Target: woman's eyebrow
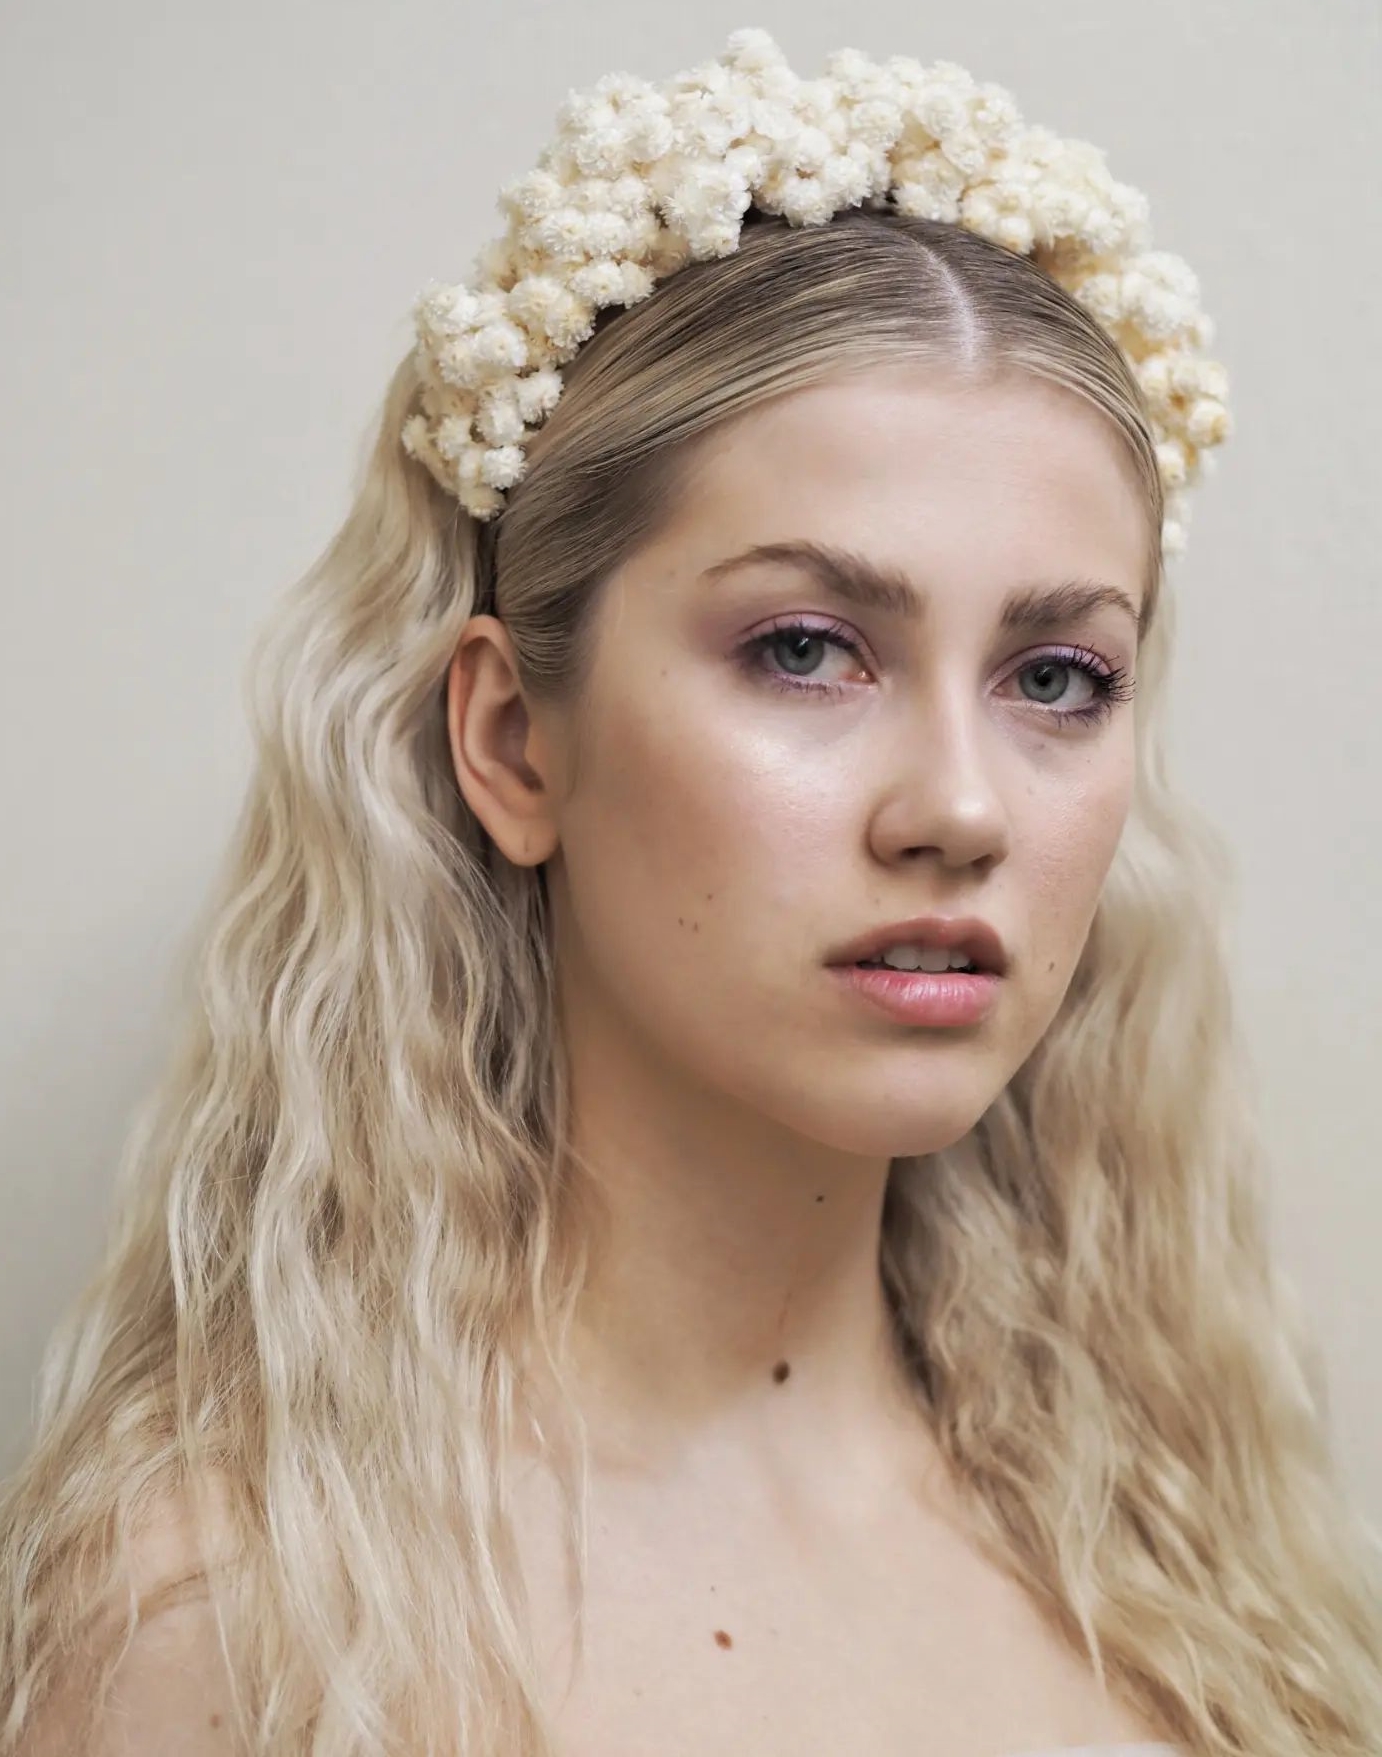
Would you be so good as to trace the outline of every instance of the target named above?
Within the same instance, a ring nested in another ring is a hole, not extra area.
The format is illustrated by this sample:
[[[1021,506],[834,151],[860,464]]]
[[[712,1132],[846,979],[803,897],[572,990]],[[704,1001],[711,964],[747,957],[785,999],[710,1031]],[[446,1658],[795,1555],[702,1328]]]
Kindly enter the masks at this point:
[[[704,576],[715,581],[750,565],[788,565],[811,573],[823,590],[852,605],[920,621],[926,614],[927,602],[925,594],[900,569],[875,562],[846,549],[805,539],[755,545],[706,569]],[[1000,626],[1007,631],[1039,632],[1109,606],[1124,612],[1140,630],[1139,613],[1130,596],[1119,588],[1098,580],[1074,579],[1051,585],[1041,584],[1019,587],[1009,594],[1000,613]]]

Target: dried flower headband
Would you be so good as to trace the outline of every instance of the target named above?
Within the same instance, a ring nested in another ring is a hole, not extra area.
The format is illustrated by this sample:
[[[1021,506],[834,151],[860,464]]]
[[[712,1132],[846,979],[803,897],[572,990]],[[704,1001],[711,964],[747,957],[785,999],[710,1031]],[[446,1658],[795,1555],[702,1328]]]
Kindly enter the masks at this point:
[[[1171,556],[1184,550],[1187,490],[1231,430],[1225,367],[1200,353],[1214,335],[1192,269],[1178,256],[1152,249],[1144,194],[1111,178],[1099,149],[1023,123],[1011,95],[946,61],[927,67],[900,55],[880,64],[851,48],[832,53],[823,78],[800,80],[767,31],[734,31],[722,56],[655,86],[629,74],[609,73],[587,91],[569,93],[537,169],[503,187],[498,206],[508,217],[507,233],[478,252],[469,284],[428,283],[414,305],[420,410],[403,425],[402,443],[477,520],[491,519],[526,472],[525,441],[551,413],[561,395],[560,365],[574,357],[605,305],[632,306],[687,262],[733,253],[749,206],[799,225],[821,224],[852,206],[884,207],[957,224],[1033,259],[1084,305],[1121,348],[1148,402],[1165,500],[1162,549]]]

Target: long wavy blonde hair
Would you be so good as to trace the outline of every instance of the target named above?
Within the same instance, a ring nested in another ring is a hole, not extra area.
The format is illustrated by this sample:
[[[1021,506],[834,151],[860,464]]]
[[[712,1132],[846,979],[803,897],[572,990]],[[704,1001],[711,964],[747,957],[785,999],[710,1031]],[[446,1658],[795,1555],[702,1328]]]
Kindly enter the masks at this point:
[[[1172,648],[1172,609],[1159,544],[1162,503],[1146,406],[1119,348],[1042,267],[956,226],[858,209],[810,229],[751,214],[737,253],[680,270],[637,307],[603,312],[500,520],[479,526],[400,447],[417,392],[410,358],[396,369],[346,522],[261,636],[252,673],[257,762],[216,890],[188,953],[176,1051],[127,1142],[105,1263],[50,1345],[41,1374],[37,1435],[0,1501],[0,1750],[12,1751],[52,1690],[79,1675],[91,1716],[137,1622],[185,1591],[210,1593],[236,1688],[234,1712],[246,1746],[269,1757],[537,1757],[557,1751],[530,1645],[510,1495],[532,1349],[557,1368],[589,1253],[581,1165],[566,1151],[568,1075],[553,1006],[554,965],[543,873],[505,861],[464,803],[449,755],[443,687],[462,626],[478,610],[503,617],[533,701],[578,698],[600,583],[649,537],[672,506],[694,450],[728,420],[829,374],[908,359],[983,374],[1019,370],[1065,386],[1105,411],[1145,486],[1149,535],[1133,807],[1075,977],[1039,1047],[965,1138],[942,1152],[892,1163],[880,1267],[928,1419],[993,1555],[1016,1574],[1106,1679],[1197,1755],[1371,1757],[1382,1722],[1382,1615],[1376,1540],[1348,1499],[1331,1450],[1319,1348],[1268,1258],[1261,1149],[1227,975],[1224,924],[1232,867],[1215,831],[1167,782],[1159,724]],[[201,1556],[146,1595],[130,1586],[139,1535],[175,1497],[201,1521]],[[573,1557],[585,1560],[583,1429],[573,1401],[546,1437],[565,1484]]]

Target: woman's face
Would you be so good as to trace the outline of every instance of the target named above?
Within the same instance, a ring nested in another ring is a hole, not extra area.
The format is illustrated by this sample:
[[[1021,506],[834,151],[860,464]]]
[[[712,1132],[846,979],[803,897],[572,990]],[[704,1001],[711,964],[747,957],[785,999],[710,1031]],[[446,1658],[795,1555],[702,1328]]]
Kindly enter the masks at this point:
[[[1056,1012],[1075,968],[1128,811],[1134,771],[1133,706],[1103,700],[1098,675],[1134,682],[1147,516],[1136,480],[1106,419],[1068,391],[1020,376],[981,390],[911,367],[839,377],[748,415],[707,443],[674,520],[605,585],[591,686],[579,704],[581,756],[552,801],[558,848],[548,867],[568,1028],[623,1043],[716,1101],[733,1100],[824,1146],[886,1157],[937,1151],[969,1130],[1032,1051]],[[1009,966],[986,1018],[958,1029],[897,1023],[858,998],[829,964],[861,932],[931,913],[982,916],[1004,940]],[[727,561],[760,545],[810,544],[910,582],[917,615],[866,607],[837,595],[807,565]],[[1074,582],[1102,582],[1131,601],[1060,615],[1044,627],[1004,627],[1005,599]]]

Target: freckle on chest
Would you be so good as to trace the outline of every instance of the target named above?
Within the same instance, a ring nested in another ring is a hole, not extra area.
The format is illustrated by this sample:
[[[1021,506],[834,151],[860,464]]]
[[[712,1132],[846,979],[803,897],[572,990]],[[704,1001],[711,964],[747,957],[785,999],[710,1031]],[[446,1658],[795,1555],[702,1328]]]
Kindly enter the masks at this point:
[[[732,1647],[732,1639],[728,1632],[721,1630],[714,1631],[714,1638],[718,1646],[727,1649]]]

